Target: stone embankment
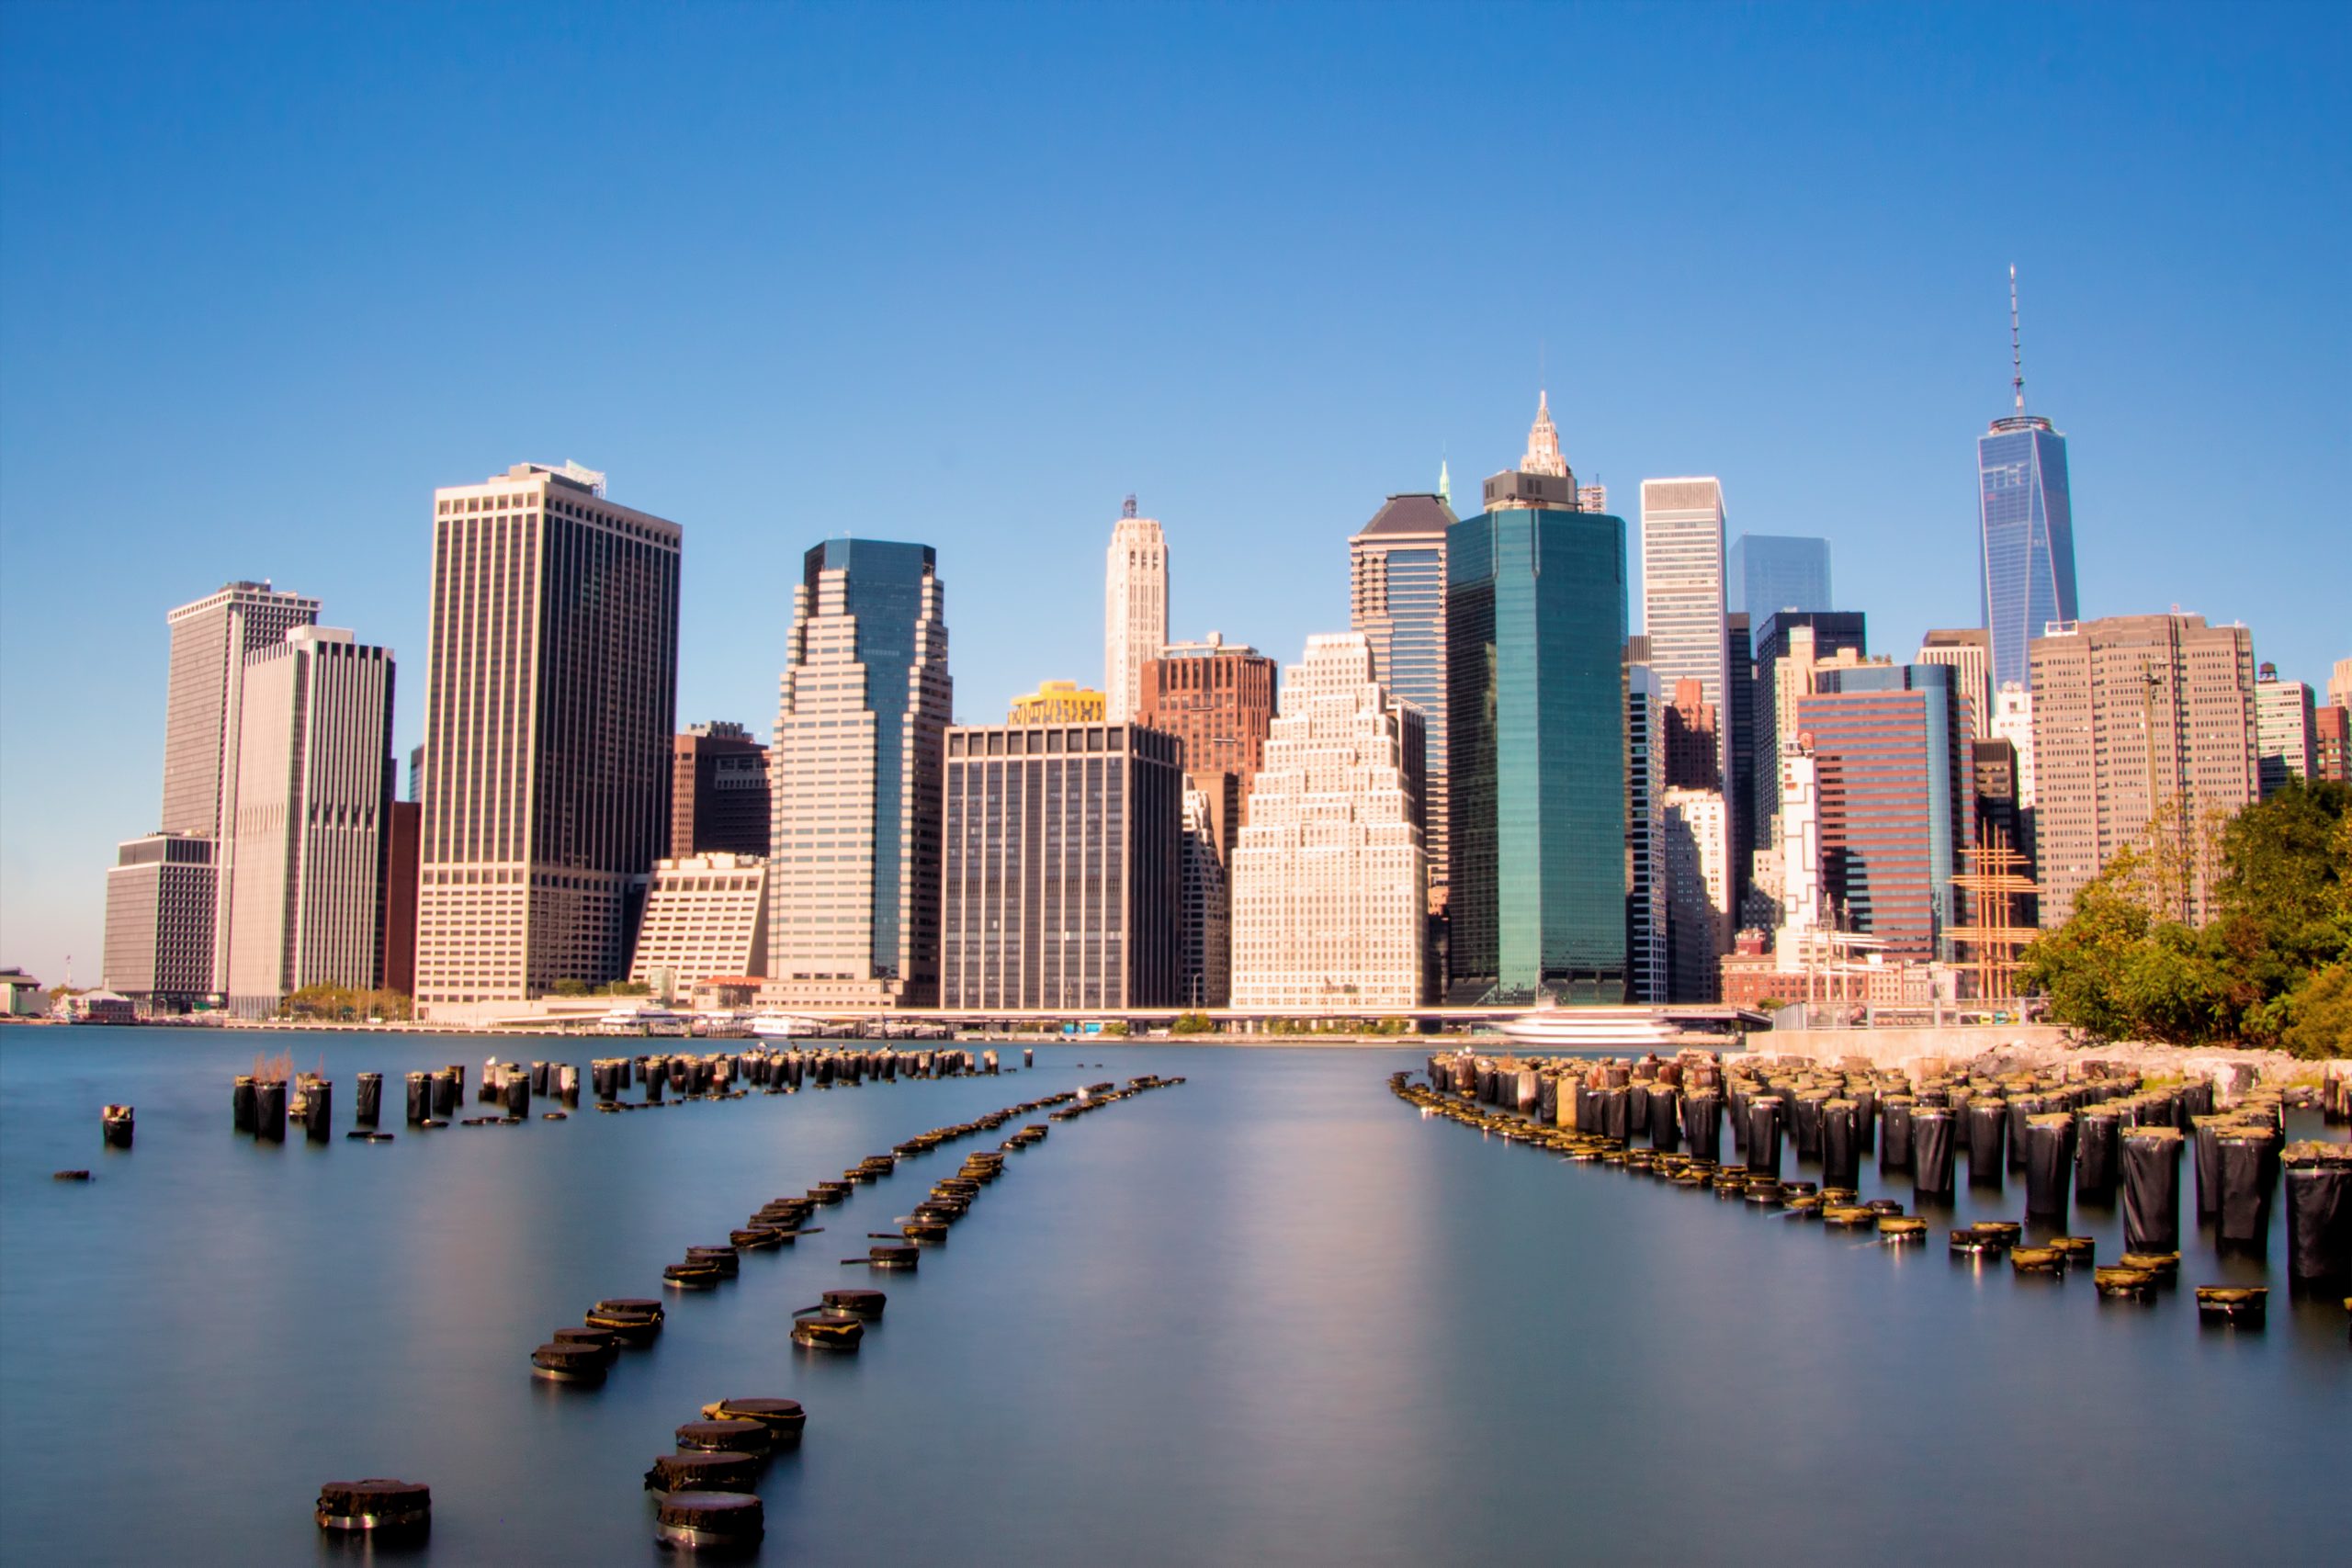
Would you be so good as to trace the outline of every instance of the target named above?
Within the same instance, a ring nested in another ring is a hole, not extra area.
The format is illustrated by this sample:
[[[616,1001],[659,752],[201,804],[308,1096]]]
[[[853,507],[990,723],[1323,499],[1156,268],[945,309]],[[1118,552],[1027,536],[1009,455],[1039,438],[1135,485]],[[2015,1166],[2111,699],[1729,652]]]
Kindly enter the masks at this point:
[[[2098,1043],[2060,1026],[2035,1025],[1984,1028],[1772,1031],[1747,1035],[1748,1057],[1781,1057],[1831,1064],[1860,1062],[1872,1068],[1903,1071],[1915,1080],[1939,1076],[1947,1069],[1986,1073],[2060,1071],[2094,1063],[2147,1077],[2218,1079],[2225,1092],[2256,1083],[2275,1084],[2317,1078],[2329,1069],[2341,1076],[2352,1073],[2352,1062],[2320,1064],[2268,1050],[2224,1047],[2188,1047],[2132,1043]]]

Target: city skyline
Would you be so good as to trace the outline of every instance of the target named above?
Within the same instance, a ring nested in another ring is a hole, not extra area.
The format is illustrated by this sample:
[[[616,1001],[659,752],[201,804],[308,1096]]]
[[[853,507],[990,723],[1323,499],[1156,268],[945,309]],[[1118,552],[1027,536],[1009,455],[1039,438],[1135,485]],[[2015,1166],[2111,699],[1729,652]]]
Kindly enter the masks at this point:
[[[0,661],[33,672],[61,716],[124,737],[120,764],[96,770],[69,744],[0,754],[0,961],[96,979],[101,903],[90,870],[151,827],[162,710],[160,611],[226,581],[271,577],[374,644],[424,649],[427,553],[413,525],[425,491],[526,457],[585,459],[695,532],[684,571],[678,711],[766,727],[783,635],[768,607],[808,540],[849,530],[877,473],[895,465],[956,499],[922,530],[959,589],[961,718],[984,722],[1042,678],[1093,678],[1103,517],[1141,491],[1187,560],[1251,560],[1263,570],[1177,574],[1170,631],[1221,630],[1289,661],[1311,633],[1349,624],[1338,544],[1389,495],[1508,462],[1530,390],[1548,386],[1566,446],[1626,510],[1642,478],[1713,472],[1738,496],[1740,529],[1830,539],[1840,608],[1867,610],[1883,649],[1977,619],[1970,439],[2009,408],[2006,268],[2017,264],[2030,308],[2032,400],[2068,432],[2084,617],[2182,609],[2253,626],[2257,658],[2317,688],[2340,649],[2326,571],[2278,572],[2282,558],[2341,559],[2330,522],[2297,503],[2293,477],[2341,464],[2346,307],[2325,258],[2342,254],[2342,205],[2294,197],[2280,182],[2328,103],[2303,22],[2260,17],[2222,43],[2174,17],[2120,53],[2093,13],[2056,13],[2037,60],[1983,91],[1991,48],[1953,19],[1833,46],[1818,20],[1740,21],[1742,49],[1716,51],[1608,16],[1561,14],[1557,39],[1644,67],[1672,57],[1714,91],[1707,108],[1646,146],[1609,131],[1573,213],[1539,214],[1535,232],[1635,230],[1669,178],[1733,212],[1718,252],[1658,268],[1595,246],[1551,267],[1457,254],[1363,259],[1402,187],[1436,184],[1465,219],[1549,132],[1519,113],[1400,142],[1344,83],[1272,91],[1302,17],[1250,22],[1245,47],[1143,18],[1092,18],[1046,53],[1038,106],[949,154],[960,188],[926,211],[934,243],[856,188],[873,162],[811,173],[803,153],[842,88],[763,110],[720,93],[707,120],[639,152],[617,127],[582,130],[573,152],[609,205],[664,220],[686,243],[642,252],[649,291],[611,289],[611,262],[459,264],[448,217],[478,179],[543,188],[541,132],[503,108],[455,154],[442,112],[492,82],[528,29],[510,18],[422,63],[397,17],[304,33],[324,68],[258,73],[270,115],[206,113],[234,62],[291,61],[243,28],[163,15],[127,55],[84,15],[25,15],[5,71],[10,141],[1,287],[45,306],[0,319],[15,385],[0,390],[0,543],[29,579],[107,585],[119,635],[85,638],[86,594],[20,599],[0,627]],[[1181,100],[1083,150],[1048,139],[1074,79],[1142,44],[1179,69],[1216,61],[1238,113]],[[1839,170],[1790,174],[1791,130],[1752,137],[1784,93],[1810,105],[1825,80],[1885,82],[1825,116],[1830,127],[1887,121],[1899,79],[1906,129]],[[449,366],[529,319],[620,371],[562,384],[450,376]],[[1470,51],[1493,20],[1400,11],[1348,47],[1361,76]],[[1993,226],[1968,217],[1978,165],[1950,155],[1994,114],[2045,153]],[[954,13],[927,37],[892,32],[895,82],[913,88],[1015,51]],[[2219,491],[2229,522],[2265,529],[2265,552],[2215,549],[2213,485],[2182,486],[2169,454],[2189,431],[2265,458]],[[684,44],[646,39],[625,17],[556,47],[587,69],[676,68]],[[782,182],[739,203],[706,202],[695,138],[732,135]],[[939,146],[977,89],[955,87],[861,156],[892,161]],[[297,455],[305,467],[363,473],[326,527],[303,487],[265,482]],[[1295,158],[1336,156],[1312,227],[1282,209]],[[2184,67],[2220,102],[2263,93],[2222,138],[2177,99]],[[787,214],[838,198],[860,244],[809,243]],[[984,196],[1045,157],[1035,209],[1013,225]],[[335,284],[288,295],[255,276],[254,244]],[[1142,153],[1171,175],[1147,204],[1107,175]],[[122,473],[169,471],[170,516],[130,502]],[[423,734],[421,682],[402,683],[393,733],[402,753]],[[312,201],[311,175],[345,162],[370,194]],[[1081,238],[1145,216],[1152,244],[1103,250]],[[746,72],[792,25],[742,17]],[[2211,186],[2213,223],[2180,231],[2181,185]],[[927,303],[993,288],[1000,326]],[[2277,265],[2245,269],[2227,234],[2271,235]],[[1329,123],[1262,168],[1257,151],[1318,115]],[[318,149],[289,153],[284,123],[327,127]],[[171,269],[124,225],[174,232]],[[1709,173],[1731,125],[1755,151]],[[1755,180],[1796,199],[1769,212],[1743,191]],[[351,246],[358,232],[408,235],[378,254]],[[2096,158],[2104,178],[2089,192],[2066,172]],[[1362,275],[1326,288],[1343,255]]]

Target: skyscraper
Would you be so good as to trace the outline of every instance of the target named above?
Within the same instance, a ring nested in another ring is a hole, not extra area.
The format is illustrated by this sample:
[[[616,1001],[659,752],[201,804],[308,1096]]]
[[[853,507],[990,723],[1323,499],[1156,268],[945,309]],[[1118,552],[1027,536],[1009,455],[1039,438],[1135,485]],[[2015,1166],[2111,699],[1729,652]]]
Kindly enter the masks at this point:
[[[1625,655],[1627,792],[1626,891],[1627,1002],[1649,1004],[1668,1000],[1668,917],[1662,796],[1665,789],[1663,708],[1645,637],[1629,637]]]
[[[944,739],[953,711],[943,589],[930,546],[837,537],[808,550],[797,589],[771,758],[773,818],[767,998],[784,1005],[924,1006],[937,998]]]
[[[658,860],[650,874],[644,912],[630,964],[629,978],[668,999],[689,994],[698,986],[713,980],[741,981],[753,976],[765,950],[770,878],[765,857],[714,852]]]
[[[1137,516],[1136,499],[1129,496],[1106,552],[1105,641],[1105,691],[1108,719],[1113,723],[1126,723],[1135,717],[1140,705],[1144,665],[1159,655],[1166,643],[1169,620],[1169,569],[1165,539],[1159,523]]]
[[[1723,721],[1726,728],[1725,752],[1728,762],[1724,781],[1732,823],[1732,870],[1736,927],[1747,923],[1746,906],[1751,877],[1751,854],[1757,840],[1754,818],[1757,759],[1755,664],[1751,619],[1747,613],[1735,611],[1726,614],[1727,690]]]
[[[2014,413],[1993,421],[1987,433],[1978,438],[1981,595],[1984,625],[1991,634],[1992,684],[2032,684],[2028,646],[2053,624],[2073,622],[2078,617],[2065,439],[2045,417],[2026,414],[2021,364],[2017,345],[2016,275],[2011,267]]]
[[[1251,1008],[1408,1008],[1425,1000],[1428,867],[1419,828],[1426,736],[1420,710],[1393,701],[1375,679],[1368,638],[1351,633],[1310,637],[1303,662],[1291,670],[1231,864],[1231,994],[1233,1006]]]
[[[1723,793],[1715,789],[1668,787],[1661,796],[1660,814],[1667,912],[1668,1001],[1689,1003],[1712,1002],[1719,996],[1721,955],[1730,951],[1733,933],[1729,858],[1729,819]]]
[[[2266,799],[2282,788],[2289,778],[2308,781],[2315,775],[2315,711],[2312,687],[2301,682],[2279,682],[2275,666],[2265,662],[2260,668],[2256,691],[2259,795]]]
[[[1435,494],[1404,493],[1392,496],[1350,542],[1351,629],[1365,636],[1373,649],[1376,678],[1393,697],[1421,708],[1427,728],[1429,761],[1425,808],[1430,909],[1442,909],[1448,897],[1450,860],[1445,599],[1447,532],[1458,519],[1444,497]]]
[[[229,818],[234,809],[239,725],[244,660],[253,651],[281,643],[290,628],[317,622],[319,600],[275,590],[266,581],[233,581],[214,593],[168,612],[171,643],[165,727],[162,831],[167,834],[197,834],[216,840],[210,858],[215,895],[208,992],[224,994],[229,985],[230,939],[228,907],[233,883],[233,844],[229,842]]]
[[[1180,1002],[1180,871],[1183,778],[1173,738],[1139,725],[1091,723],[955,727],[945,736],[945,827],[940,1002],[949,1009],[1110,1010],[1170,1006]]]
[[[2166,917],[2187,920],[2200,919],[2215,867],[2206,849],[2204,826],[2257,799],[2256,674],[2250,634],[2244,626],[2209,626],[2201,616],[2173,614],[2112,617],[2077,623],[2032,640],[2032,705],[2036,861],[2044,928],[2066,922],[2081,888],[2121,849],[2140,843],[2160,814],[2163,829],[2146,844]]]
[[[1219,773],[1203,789],[1188,779],[1183,792],[1179,874],[1179,996],[1188,1009],[1226,1007],[1230,994],[1230,887],[1226,822],[1238,822],[1240,813],[1238,777]]]
[[[1773,615],[1785,611],[1825,612],[1833,607],[1829,541],[1816,537],[1744,534],[1732,543],[1728,555],[1726,575],[1727,610],[1748,615],[1752,625],[1759,626]]]
[[[1213,631],[1205,641],[1169,645],[1143,665],[1134,720],[1178,739],[1183,769],[1196,787],[1207,789],[1220,773],[1235,775],[1244,797],[1263,762],[1265,745],[1276,710],[1276,662],[1248,645],[1227,643]],[[1228,831],[1238,833],[1238,820],[1227,823]]]
[[[288,995],[317,984],[368,990],[382,984],[385,835],[395,790],[391,739],[394,669],[390,649],[357,644],[349,631],[305,625],[291,629],[283,642],[248,655],[243,674],[234,816],[229,827],[239,873],[230,891],[229,1008],[242,1017],[269,1017]]]
[[[1843,653],[1858,658],[1866,653],[1866,621],[1860,612],[1779,612],[1764,619],[1756,636],[1754,653],[1753,745],[1759,764],[1754,768],[1751,852],[1771,852],[1779,842],[1775,820],[1782,769],[1761,764],[1764,759],[1778,759],[1787,742],[1795,739],[1795,705],[1797,698],[1812,690],[1815,664]],[[1778,875],[1777,861],[1770,861],[1770,874]]]
[[[1955,697],[1966,706],[1971,739],[1989,738],[1994,712],[1989,633],[1980,628],[1929,629],[1917,656],[1917,662],[1944,664],[1953,669]]]
[[[1687,676],[1674,683],[1671,701],[1663,712],[1663,731],[1667,788],[1720,789],[1722,784],[1720,724],[1717,708],[1702,700],[1701,682]]]
[[[680,859],[712,853],[766,856],[771,826],[767,751],[740,723],[716,721],[693,725],[673,737],[672,750],[671,817],[666,858]]]
[[[417,1003],[432,1018],[461,1018],[477,1006],[537,998],[565,979],[601,983],[626,976],[642,882],[668,839],[682,536],[678,524],[610,502],[600,473],[524,463],[479,483],[436,490],[425,700],[425,784],[418,926]]]
[[[1661,687],[1680,705],[1679,682],[1697,681],[1702,704],[1719,716],[1724,711],[1728,661],[1724,599],[1724,505],[1720,481],[1708,477],[1646,479],[1641,485],[1644,626]],[[1716,748],[1713,780],[1700,787],[1717,787],[1725,764],[1722,727],[1718,722],[1710,737]]]
[[[1576,492],[1545,404],[1542,402],[1522,466],[1485,481],[1486,511],[1450,528],[1447,547],[1449,770],[1452,799],[1449,999],[1525,1003],[1545,994],[1564,1001],[1623,1002],[1626,986],[1626,753],[1623,662],[1627,626],[1626,544],[1623,519],[1575,510]]]

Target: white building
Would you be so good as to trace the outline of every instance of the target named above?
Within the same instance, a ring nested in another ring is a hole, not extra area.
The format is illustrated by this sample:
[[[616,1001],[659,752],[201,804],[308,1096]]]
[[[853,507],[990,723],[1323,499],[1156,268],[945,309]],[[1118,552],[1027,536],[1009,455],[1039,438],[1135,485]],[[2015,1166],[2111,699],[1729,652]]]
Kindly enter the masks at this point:
[[[1805,939],[1827,927],[1820,834],[1817,764],[1810,745],[1801,738],[1785,746],[1780,761],[1782,835],[1780,848],[1781,934],[1792,942],[1781,951],[1793,954]]]
[[[1134,722],[1140,712],[1145,665],[1160,655],[1167,643],[1169,617],[1169,583],[1167,549],[1160,524],[1136,515],[1135,498],[1129,496],[1106,553],[1105,640],[1105,694],[1108,723]]]
[[[243,673],[235,803],[230,830],[238,875],[228,890],[230,941],[229,1006],[239,1017],[269,1017],[287,995],[316,984],[368,990],[380,984],[383,839],[393,795],[390,755],[395,666],[389,649],[357,644],[350,631],[301,625],[288,631],[284,641],[249,655]]]
[[[1392,703],[1374,677],[1373,651],[1365,637],[1353,633],[1310,637],[1303,662],[1286,672],[1262,770],[1255,780],[1232,866],[1232,1005],[1240,1008],[1320,1010],[1419,1006],[1426,991],[1426,863],[1418,795],[1425,739],[1418,709]]]
[[[1644,627],[1661,693],[1672,694],[1681,680],[1698,681],[1702,701],[1717,713],[1716,776],[1729,777],[1727,684],[1729,654],[1724,604],[1724,504],[1720,482],[1711,476],[1643,480],[1641,488]]]
[[[628,978],[671,999],[713,978],[755,976],[767,944],[768,864],[763,857],[717,852],[658,861],[651,876]]]
[[[1729,813],[1721,791],[1679,787],[1665,789],[1660,797],[1662,855],[1668,922],[1668,1001],[1706,1003],[1719,995],[1721,956],[1730,951],[1732,935]]]
[[[2305,682],[2278,681],[2274,666],[2263,665],[2255,692],[2260,795],[2266,798],[2278,792],[2289,778],[2309,781],[2315,773],[2315,715],[2312,689]]]
[[[2031,810],[2035,804],[2035,775],[2033,748],[2033,704],[2030,690],[2018,682],[2003,683],[1995,695],[1990,737],[2009,740],[2016,753],[2017,807],[2021,811]]]

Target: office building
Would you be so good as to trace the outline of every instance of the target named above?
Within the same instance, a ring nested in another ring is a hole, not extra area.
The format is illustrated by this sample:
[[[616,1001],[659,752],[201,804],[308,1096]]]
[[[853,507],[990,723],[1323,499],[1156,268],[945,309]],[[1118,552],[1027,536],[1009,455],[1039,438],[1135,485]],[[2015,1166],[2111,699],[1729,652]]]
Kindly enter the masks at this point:
[[[380,988],[413,998],[415,988],[415,967],[421,864],[423,807],[414,801],[389,802],[385,818],[382,915],[379,923],[381,948],[378,964]]]
[[[1815,667],[1826,661],[1857,661],[1866,654],[1866,623],[1861,612],[1778,612],[1765,619],[1756,634],[1753,692],[1753,754],[1759,760],[1779,757],[1786,742],[1793,739],[1796,700],[1813,690]],[[1781,773],[1777,767],[1758,765],[1753,773],[1751,862],[1773,877],[1771,852],[1778,843],[1775,818]]]
[[[1036,691],[1017,696],[1010,705],[1007,723],[1017,726],[1058,725],[1106,722],[1106,694],[1066,681],[1044,681]]]
[[[2004,684],[1996,692],[1989,738],[2007,740],[2015,752],[2016,795],[2020,811],[2030,814],[2035,806],[2036,793],[2033,746],[2033,705],[2030,692],[2021,684]]]
[[[1447,765],[1445,553],[1448,530],[1459,520],[1442,494],[1394,494],[1351,540],[1351,629],[1365,636],[1374,650],[1376,678],[1394,698],[1421,709],[1428,735],[1428,781],[1424,810],[1431,912],[1444,908],[1449,888],[1450,796]]]
[[[424,746],[419,744],[411,748],[408,757],[407,787],[402,799],[408,803],[422,804],[424,779]]]
[[[1180,890],[1184,787],[1179,750],[1173,738],[1132,723],[951,728],[945,738],[945,829],[940,1004],[956,1010],[1093,1010],[1172,1006],[1180,1002]]]
[[[1945,931],[1961,921],[1953,882],[1973,823],[1973,761],[1949,666],[1878,664],[1826,669],[1797,704],[1796,730],[1810,740],[1818,780],[1818,817],[1824,889],[1838,927],[1877,938],[1890,957],[1924,962],[1950,956]]]
[[[2352,657],[2334,661],[2326,688],[2327,702],[2329,705],[2352,709]]]
[[[1994,690],[1991,679],[1990,633],[1981,628],[1932,629],[1926,634],[1915,661],[1941,664],[1953,668],[1955,698],[1964,705],[1969,721],[1969,738],[1973,740],[1989,738],[1994,714]]]
[[[1605,514],[1609,510],[1607,487],[1601,483],[1579,484],[1577,488],[1577,510]]]
[[[740,723],[714,722],[692,725],[673,739],[668,857],[677,860],[711,852],[765,857],[772,825],[767,751]]]
[[[1641,485],[1644,627],[1660,684],[1681,707],[1680,682],[1697,681],[1701,703],[1714,715],[1723,714],[1729,671],[1724,599],[1724,504],[1720,482],[1713,477],[1645,479]],[[1727,760],[1722,750],[1725,739],[1719,724],[1710,730],[1717,754],[1702,783],[1691,783],[1690,787],[1718,788]],[[1675,778],[1676,757],[1668,751],[1669,784],[1686,782]]]
[[[2338,783],[2352,783],[2352,712],[2340,705],[2316,708],[2313,716],[2313,735],[2314,777]]]
[[[524,463],[478,483],[436,490],[425,700],[425,784],[418,919],[417,1001],[423,1015],[450,1021],[543,995],[565,979],[598,985],[626,976],[645,876],[668,841],[682,536],[678,524],[609,501],[602,474]]]
[[[305,625],[292,628],[281,643],[249,654],[243,672],[234,812],[228,827],[238,873],[229,891],[229,1009],[242,1018],[271,1017],[287,996],[316,984],[368,991],[381,984],[385,833],[396,777],[391,750],[394,664],[390,649],[357,643],[348,631]]]
[[[119,844],[118,863],[107,874],[102,987],[129,998],[141,1014],[182,1013],[206,1004],[212,995],[216,890],[213,857],[216,840],[207,834],[158,832]]]
[[[1575,510],[1575,485],[1543,404],[1521,467],[1485,481],[1486,511],[1449,529],[1447,656],[1451,812],[1448,999],[1525,1004],[1545,995],[1563,1001],[1616,1003],[1625,1000],[1626,769],[1623,673],[1628,589],[1623,521]]]
[[[2261,798],[2267,798],[2284,786],[2288,778],[2309,781],[2316,773],[2316,737],[2315,710],[2312,688],[2302,682],[2279,682],[2274,664],[2260,665],[2256,690],[2258,786]]]
[[[696,987],[716,979],[739,979],[755,975],[765,950],[769,898],[767,861],[762,856],[716,852],[661,859],[652,869],[628,977],[666,1000],[691,994]]]
[[[2065,437],[2046,418],[2026,413],[2020,357],[2017,354],[2016,276],[2011,268],[2014,412],[1995,420],[1978,441],[1981,593],[1984,624],[1989,631],[1993,685],[2032,684],[2028,646],[2054,625],[2074,622],[2078,615]]]
[[[1237,776],[1220,773],[1198,788],[1188,777],[1182,798],[1179,875],[1179,995],[1187,1009],[1221,1008],[1230,996],[1230,890],[1225,823],[1239,819]]]
[[[839,537],[808,549],[797,584],[772,751],[771,911],[763,1001],[783,1006],[928,1006],[937,999],[944,751],[953,707],[944,596],[931,546]]]
[[[1721,788],[1722,773],[1719,763],[1723,750],[1717,707],[1702,700],[1701,682],[1685,677],[1671,687],[1673,699],[1663,712],[1666,782],[1668,788],[1713,790]]]
[[[1276,707],[1276,661],[1244,644],[1227,644],[1213,631],[1204,641],[1170,645],[1142,667],[1135,721],[1178,739],[1184,772],[1203,787],[1217,773],[1235,774],[1244,799],[1261,765]],[[1238,831],[1240,822],[1229,821],[1228,831]]]
[[[1290,670],[1231,863],[1231,1002],[1235,1007],[1304,1010],[1411,1008],[1427,994],[1427,861],[1419,826],[1427,732],[1419,708],[1395,702],[1377,682],[1369,638],[1351,633],[1310,637],[1303,662]]]
[[[1751,618],[1743,611],[1726,613],[1727,686],[1724,709],[1720,716],[1726,728],[1724,747],[1726,768],[1723,782],[1731,815],[1732,872],[1736,926],[1747,924],[1745,908],[1751,878],[1751,853],[1755,844],[1756,690]]]
[[[1167,641],[1169,620],[1169,568],[1165,540],[1159,522],[1137,516],[1136,499],[1129,496],[1106,553],[1105,644],[1105,694],[1108,722],[1125,723],[1135,719],[1140,706],[1145,666],[1159,656]]]
[[[1724,797],[1718,789],[1668,787],[1662,793],[1660,812],[1667,916],[1668,1001],[1702,1004],[1716,1000],[1720,983],[1719,959],[1731,950],[1733,931],[1730,867],[1729,818]]]
[[[1743,534],[1732,543],[1727,556],[1725,579],[1727,612],[1747,614],[1755,627],[1781,612],[1826,612],[1833,608],[1829,541],[1816,537]]]
[[[1625,668],[1627,789],[1626,880],[1627,1002],[1649,1004],[1668,1000],[1668,913],[1662,804],[1665,783],[1662,705],[1645,637],[1628,638]]]
[[[2079,889],[2122,848],[2139,844],[2149,852],[2156,892],[2167,917],[2198,922],[2207,913],[2207,890],[2216,874],[2210,827],[2258,798],[2255,669],[2250,633],[2243,626],[2209,626],[2200,615],[2173,614],[2113,617],[2072,624],[2034,640],[2032,648],[2036,864],[2042,888],[2041,912],[2045,928],[2069,919]]]

